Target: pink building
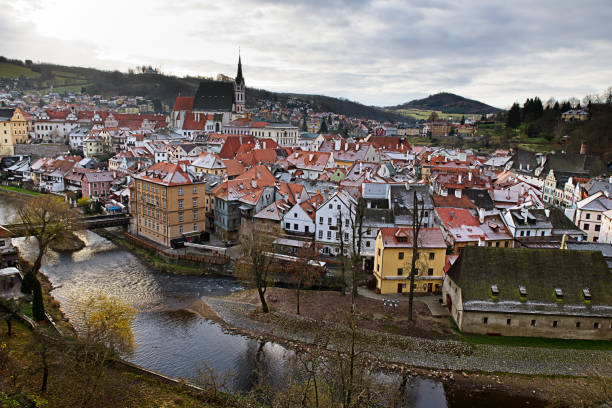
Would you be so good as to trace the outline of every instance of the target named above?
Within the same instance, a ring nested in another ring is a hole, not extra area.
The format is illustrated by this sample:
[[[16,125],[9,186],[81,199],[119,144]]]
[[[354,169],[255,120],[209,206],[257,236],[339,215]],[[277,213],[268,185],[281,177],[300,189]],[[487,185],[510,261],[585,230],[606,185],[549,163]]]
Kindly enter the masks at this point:
[[[114,179],[112,172],[104,171],[99,172],[89,172],[84,174],[81,183],[82,196],[93,200],[108,197],[111,185]]]

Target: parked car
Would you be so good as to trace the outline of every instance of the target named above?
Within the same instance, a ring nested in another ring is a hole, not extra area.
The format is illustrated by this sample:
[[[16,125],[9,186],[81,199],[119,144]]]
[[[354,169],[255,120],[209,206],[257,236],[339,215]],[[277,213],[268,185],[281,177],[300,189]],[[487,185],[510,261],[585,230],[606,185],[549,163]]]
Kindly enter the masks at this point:
[[[233,240],[227,240],[229,241],[225,241],[225,246],[228,247],[234,246],[237,243]]]

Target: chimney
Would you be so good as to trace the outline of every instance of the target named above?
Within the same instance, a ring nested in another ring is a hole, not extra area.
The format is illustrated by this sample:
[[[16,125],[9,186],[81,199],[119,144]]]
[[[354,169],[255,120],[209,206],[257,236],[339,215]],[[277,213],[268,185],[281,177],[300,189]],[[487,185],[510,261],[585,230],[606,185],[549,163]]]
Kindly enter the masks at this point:
[[[462,176],[460,173],[458,176],[458,184],[461,184],[462,182]]]
[[[335,140],[334,143],[334,150],[338,151],[339,149],[340,151],[341,145],[341,141],[339,140]]]
[[[472,173],[471,170],[468,174],[468,181],[470,181],[471,183],[472,179]]]
[[[349,150],[348,149],[348,144],[349,143],[345,142],[345,151]]]
[[[479,223],[482,224],[484,223],[485,212],[483,208],[479,208],[478,211],[479,219]]]

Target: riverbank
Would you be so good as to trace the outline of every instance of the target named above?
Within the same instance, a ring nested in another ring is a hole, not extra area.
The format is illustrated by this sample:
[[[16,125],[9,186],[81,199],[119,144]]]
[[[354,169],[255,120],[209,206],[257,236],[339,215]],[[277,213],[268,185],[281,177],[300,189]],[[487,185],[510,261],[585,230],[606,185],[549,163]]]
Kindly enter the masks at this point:
[[[27,197],[34,197],[39,196],[44,194],[42,193],[22,188],[11,186],[6,186],[0,185],[0,192],[3,193],[10,194],[18,196]]]
[[[359,329],[359,338],[371,359],[384,368],[394,371],[438,379],[449,386],[465,386],[475,389],[492,389],[522,397],[535,396],[555,406],[589,406],[606,401],[612,400],[612,353],[598,350],[570,350],[527,347],[509,347],[479,344],[471,344],[459,341],[427,339],[383,333],[367,329]],[[189,308],[207,318],[219,322],[229,331],[257,338],[278,342],[296,351],[317,349],[327,353],[346,349],[347,328],[335,322],[317,321],[292,314],[277,311],[269,314],[260,314],[254,304],[234,300],[230,297],[202,297],[203,306]]]
[[[216,273],[210,273],[202,266],[179,265],[168,262],[161,258],[155,253],[127,239],[122,232],[118,233],[105,229],[99,229],[94,232],[112,242],[119,247],[129,252],[138,258],[144,264],[148,267],[160,272],[182,275],[205,276],[216,276],[220,274]]]

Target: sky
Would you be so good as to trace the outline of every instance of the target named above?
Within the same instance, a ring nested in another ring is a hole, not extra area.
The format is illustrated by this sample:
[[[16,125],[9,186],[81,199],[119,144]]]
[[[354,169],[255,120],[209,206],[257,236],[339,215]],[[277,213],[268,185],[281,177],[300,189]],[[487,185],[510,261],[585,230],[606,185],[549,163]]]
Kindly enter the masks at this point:
[[[225,0],[209,1],[187,0],[105,0],[0,0],[0,55],[12,58],[121,71],[140,65],[152,65],[169,74],[215,76],[219,73],[235,76],[239,49],[247,86],[282,92],[320,94],[346,98],[370,105],[391,106],[444,91],[451,92],[503,108],[532,97],[564,99],[602,92],[612,84],[612,0],[527,0],[500,1],[490,0],[447,1],[443,0]]]

